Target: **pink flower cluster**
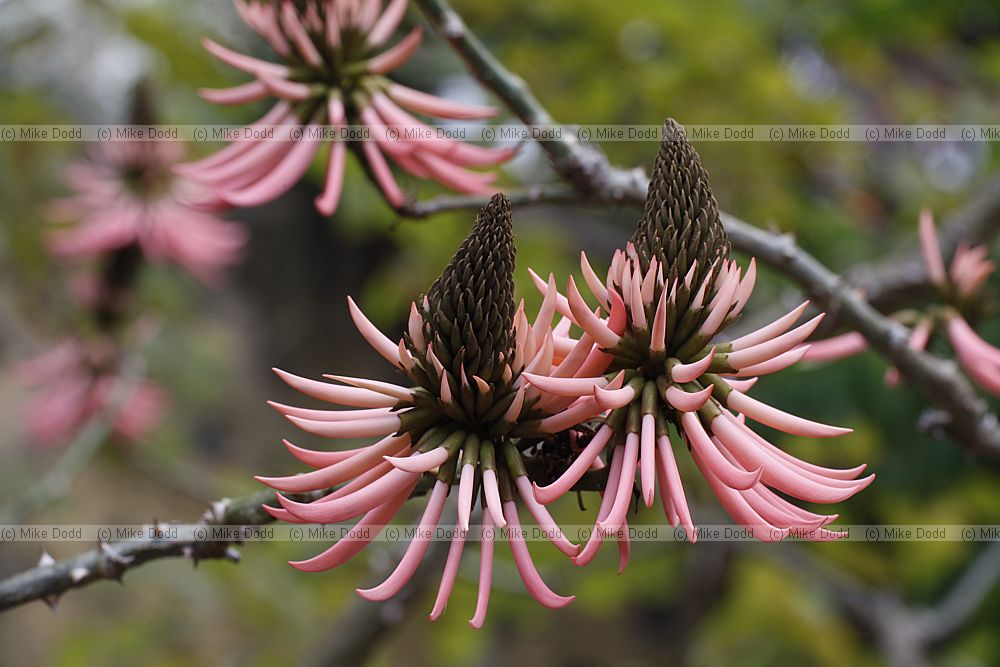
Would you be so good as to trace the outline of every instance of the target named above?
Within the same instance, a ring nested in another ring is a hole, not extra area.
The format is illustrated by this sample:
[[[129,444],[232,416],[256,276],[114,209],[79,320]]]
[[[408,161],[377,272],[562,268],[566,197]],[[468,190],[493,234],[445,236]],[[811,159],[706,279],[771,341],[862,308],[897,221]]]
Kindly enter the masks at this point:
[[[158,385],[148,380],[141,380],[131,383],[118,373],[115,346],[106,340],[84,341],[80,339],[68,339],[31,360],[20,363],[15,368],[15,373],[21,383],[35,392],[22,407],[22,419],[28,437],[40,446],[50,446],[65,443],[98,414],[110,409],[109,417],[113,434],[122,440],[133,441],[144,439],[156,426],[165,412],[167,401],[166,395]]]
[[[380,438],[375,444],[339,451],[308,450],[285,441],[285,448],[314,471],[289,477],[257,477],[277,491],[278,508],[264,506],[274,518],[297,523],[333,523],[359,518],[354,530],[323,553],[292,565],[309,573],[340,566],[363,550],[411,496],[429,494],[416,534],[395,570],[380,585],[357,592],[369,600],[385,600],[399,592],[414,574],[443,518],[450,488],[457,479],[454,532],[431,620],[441,616],[450,597],[467,536],[477,534],[481,547],[478,603],[470,624],[481,627],[489,601],[497,527],[505,527],[514,562],[528,592],[545,607],[562,607],[574,599],[554,593],[540,577],[523,538],[518,504],[526,507],[556,548],[578,565],[588,565],[607,538],[617,541],[621,569],[631,553],[626,522],[637,477],[644,505],[652,506],[657,486],[667,518],[697,537],[670,436],[671,427],[685,441],[698,469],[731,517],[763,541],[777,541],[795,533],[816,540],[838,539],[842,533],[824,528],[838,516],[818,514],[791,503],[789,497],[816,503],[839,503],[869,486],[875,475],[859,478],[865,466],[842,470],[813,465],[781,450],[747,426],[747,418],[802,437],[831,437],[850,432],[783,412],[747,395],[757,377],[785,369],[806,354],[802,342],[816,329],[822,315],[794,328],[807,303],[761,329],[730,342],[713,342],[714,337],[739,317],[755,285],[755,264],[745,274],[735,262],[720,257],[699,271],[697,258],[687,273],[671,280],[663,259],[642,260],[632,244],[617,252],[603,281],[582,255],[581,270],[599,306],[593,310],[570,278],[565,296],[558,292],[554,275],[547,282],[532,274],[545,298],[533,322],[510,300],[513,252],[508,200],[497,194],[480,214],[476,227],[426,297],[411,305],[408,329],[398,341],[384,336],[349,298],[350,315],[368,343],[407,378],[410,386],[331,374],[325,383],[275,370],[289,386],[311,397],[353,410],[313,409],[271,404],[303,431],[326,438]],[[603,497],[592,536],[582,548],[564,537],[545,506],[582,487],[601,491]],[[483,514],[477,531],[470,524],[478,495]],[[567,458],[560,443],[582,441]]]
[[[936,336],[943,333],[950,344],[961,367],[980,386],[991,393],[1000,395],[1000,349],[982,339],[969,322],[969,317],[976,319],[981,318],[982,297],[988,278],[996,270],[996,264],[987,258],[988,249],[981,245],[971,246],[963,241],[958,245],[947,268],[942,253],[931,212],[925,208],[920,214],[919,227],[920,246],[927,272],[931,282],[938,290],[946,305],[933,307],[916,316],[910,313],[896,315],[900,320],[905,316],[912,325],[908,341],[909,348],[919,351],[926,350]],[[858,332],[848,332],[812,344],[805,358],[812,361],[826,361],[847,357],[867,350],[867,342]],[[897,369],[889,369],[886,375],[887,384],[895,385],[900,378]]]
[[[247,235],[239,225],[223,220],[216,215],[222,204],[205,188],[173,173],[173,168],[183,157],[183,147],[178,143],[166,141],[131,141],[99,144],[94,147],[90,161],[73,164],[66,171],[66,183],[75,191],[72,196],[55,201],[49,208],[52,218],[65,224],[52,233],[49,248],[55,255],[71,259],[93,259],[132,245],[138,245],[148,261],[176,263],[204,283],[218,282],[221,269],[237,261]]]
[[[243,207],[260,205],[284,193],[304,175],[322,146],[327,146],[324,186],[315,203],[318,211],[329,216],[337,210],[343,188],[346,148],[356,148],[364,167],[392,206],[401,207],[406,199],[385,157],[410,174],[464,193],[487,194],[497,174],[469,169],[500,164],[511,158],[514,150],[486,148],[436,135],[410,112],[450,119],[484,119],[496,114],[492,107],[456,103],[388,80],[384,76],[411,58],[421,44],[422,30],[417,26],[393,46],[385,47],[405,16],[408,0],[391,0],[383,10],[380,0],[308,0],[304,2],[234,0],[241,17],[267,42],[284,64],[276,64],[232,51],[208,39],[203,44],[220,61],[255,78],[234,88],[202,90],[203,97],[216,104],[236,105],[276,96],[279,100],[265,115],[243,131],[249,139],[237,141],[205,159],[178,168],[183,173],[217,191],[225,202]],[[364,128],[356,138],[344,130]]]
[[[836,539],[841,533],[819,529],[836,519],[836,515],[818,515],[791,504],[785,495],[818,504],[843,501],[872,483],[874,475],[856,479],[866,466],[843,470],[825,468],[797,459],[768,442],[745,424],[748,418],[793,435],[825,438],[850,433],[850,429],[828,426],[793,415],[753,399],[747,394],[759,376],[775,373],[799,361],[807,351],[800,344],[817,328],[822,314],[793,329],[808,301],[770,324],[727,343],[710,343],[713,337],[739,316],[749,299],[757,275],[752,261],[745,277],[737,263],[722,258],[700,285],[694,283],[696,263],[683,280],[666,285],[661,264],[654,258],[644,272],[632,244],[624,252],[616,251],[605,281],[600,279],[581,253],[581,274],[608,316],[602,319],[584,300],[571,277],[566,298],[558,297],[557,308],[602,348],[615,351],[597,373],[610,365],[645,368],[620,388],[602,387],[599,376],[586,381],[524,374],[528,382],[546,392],[595,404],[610,415],[573,465],[555,481],[534,491],[541,503],[551,502],[570,490],[601,453],[612,447],[608,483],[592,539],[575,561],[587,563],[598,550],[601,536],[618,534],[625,523],[637,471],[644,505],[653,506],[655,484],[659,485],[665,514],[672,525],[683,525],[693,542],[697,537],[667,430],[668,421],[676,424],[696,464],[726,511],[762,541],[778,541],[796,530],[818,540]],[[687,329],[676,320],[677,302],[689,298],[688,311],[703,313],[700,325]],[[533,274],[539,290],[546,284]]]

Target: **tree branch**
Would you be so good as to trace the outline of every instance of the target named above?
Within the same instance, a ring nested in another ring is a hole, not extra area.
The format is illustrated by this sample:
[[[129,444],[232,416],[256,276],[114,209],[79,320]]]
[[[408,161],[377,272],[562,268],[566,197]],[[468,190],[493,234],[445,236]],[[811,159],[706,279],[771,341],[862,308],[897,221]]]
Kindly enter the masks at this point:
[[[838,313],[847,326],[861,333],[872,347],[892,362],[912,385],[946,412],[947,416],[942,426],[955,440],[963,444],[971,452],[1000,462],[1000,423],[985,402],[954,363],[931,354],[912,350],[907,345],[908,331],[900,324],[882,315],[855,289],[798,246],[790,235],[777,235],[756,228],[727,214],[722,214],[735,245],[753,249],[753,254],[797,282],[820,307]]]
[[[39,599],[53,605],[65,591],[105,579],[119,580],[126,571],[150,561],[171,557],[187,557],[196,561],[204,559],[226,559],[237,562],[239,554],[234,548],[238,540],[188,540],[148,538],[112,543],[100,543],[97,548],[67,560],[55,561],[44,556],[36,567],[0,581],[0,612]],[[237,499],[226,498],[213,502],[197,523],[206,526],[251,526],[269,523],[274,520],[261,506],[279,507],[274,490],[263,490]],[[587,472],[573,489],[595,491],[605,487],[607,470]],[[297,502],[310,502],[334,492],[335,487],[306,493],[282,495]],[[414,491],[414,496],[426,493],[433,482],[433,477],[421,479]]]
[[[891,590],[873,589],[867,584],[815,557],[806,550],[794,544],[783,544],[769,551],[787,568],[800,574],[826,591],[838,606],[844,609],[859,626],[873,636],[889,663],[901,667],[912,667],[930,664],[929,650],[951,637],[964,627],[987,598],[1000,579],[1000,544],[992,543],[974,559],[934,607],[928,608],[912,607]],[[758,549],[743,548],[746,553],[759,553]]]
[[[848,283],[862,290],[869,302],[881,312],[890,312],[917,303],[931,295],[934,289],[930,282],[918,247],[914,241],[903,253],[878,263],[858,267],[845,272],[845,278]],[[944,257],[950,257],[961,241],[973,244],[989,243],[1000,231],[1000,176],[995,175],[963,206],[945,219],[940,227],[939,239]]]
[[[62,497],[67,493],[72,482],[94,457],[112,432],[109,416],[105,411],[92,417],[51,467],[29,487],[0,509],[0,524],[17,524],[26,516]]]
[[[443,543],[433,542],[416,572],[401,592],[388,601],[381,603],[358,598],[338,619],[328,633],[324,633],[324,639],[313,655],[303,663],[307,667],[339,667],[345,665],[367,665],[387,636],[408,618],[408,612],[425,599],[425,594],[439,575],[448,550]]]
[[[236,542],[195,540],[174,540],[149,538],[115,543],[100,543],[97,548],[69,559],[56,562],[44,557],[37,566],[0,582],[0,612],[39,599],[54,605],[60,595],[71,589],[80,588],[101,580],[120,580],[124,573],[147,562],[170,557],[187,557],[194,560],[217,559],[239,560],[239,553],[233,548]],[[207,526],[234,525],[260,525],[274,520],[262,509],[262,505],[277,506],[274,491],[265,490],[236,499],[224,499],[214,502],[202,517],[200,523]],[[326,490],[289,496],[301,502],[314,500],[330,492]]]
[[[988,597],[1000,580],[1000,543],[994,542],[985,548],[962,574],[935,607],[923,613],[921,619],[922,628],[921,633],[930,642],[938,644],[950,638],[962,629]]]
[[[466,26],[459,14],[444,0],[416,0],[425,16],[442,37],[448,42],[478,80],[497,95],[512,112],[528,127],[553,126],[558,124],[534,95],[524,80],[506,68]],[[569,184],[589,198],[605,202],[644,201],[648,182],[642,169],[628,171],[611,166],[603,152],[588,144],[582,143],[573,132],[565,131],[558,140],[544,141],[539,143],[551,160],[555,171]]]
[[[723,212],[723,219],[734,248],[758,258],[797,282],[819,305],[838,314],[847,325],[861,333],[873,348],[891,361],[908,381],[947,413],[943,427],[953,438],[974,453],[1000,462],[1000,422],[955,364],[924,352],[913,351],[906,346],[907,333],[904,327],[881,314],[844,280],[796,245],[790,236],[765,231]],[[504,67],[467,28],[461,18],[445,0],[416,0],[426,17],[465,62],[476,78],[489,88],[527,125],[555,125],[553,119],[522,80]],[[628,171],[613,166],[596,146],[581,143],[572,132],[561,132],[561,139],[543,141],[538,144],[549,156],[557,173],[578,191],[582,200],[629,201],[641,205],[645,198],[649,180],[640,169]],[[999,187],[976,208],[981,212],[966,214],[964,223],[954,223],[952,234],[958,239],[963,226],[968,229],[985,229],[994,198],[1000,199]]]
[[[423,219],[444,212],[460,210],[477,210],[483,208],[489,201],[488,197],[476,195],[443,195],[428,200],[407,202],[395,210],[406,218]],[[505,193],[514,205],[527,205],[549,203],[581,203],[581,196],[575,188],[561,183],[549,184],[530,186],[524,188],[506,191]]]

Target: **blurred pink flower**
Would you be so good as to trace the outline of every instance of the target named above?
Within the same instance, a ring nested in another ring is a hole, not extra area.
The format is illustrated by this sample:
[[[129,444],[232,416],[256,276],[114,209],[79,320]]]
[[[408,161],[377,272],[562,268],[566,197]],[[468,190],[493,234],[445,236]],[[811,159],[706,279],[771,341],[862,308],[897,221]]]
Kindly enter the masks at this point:
[[[72,196],[54,201],[50,207],[51,216],[59,222],[70,223],[55,230],[48,244],[55,255],[76,259],[91,259],[136,244],[150,262],[174,262],[205,283],[216,283],[222,268],[237,261],[247,235],[239,225],[218,218],[214,213],[223,204],[203,187],[173,173],[172,168],[183,156],[182,145],[167,141],[132,141],[99,144],[93,149],[90,161],[72,164],[66,171],[66,182],[75,192]]]
[[[941,249],[931,211],[924,208],[920,214],[918,230],[920,248],[930,280],[949,305],[943,308],[935,308],[918,318],[910,332],[907,345],[913,350],[924,351],[942,327],[955,352],[958,361],[967,374],[983,388],[995,394],[1000,394],[1000,349],[980,338],[962,312],[981,313],[983,291],[987,280],[996,268],[995,263],[987,259],[988,249],[982,245],[971,246],[964,242],[959,244],[947,269]],[[855,332],[849,332],[811,344],[804,358],[811,361],[828,361],[853,355],[867,349],[867,343],[861,335]],[[891,367],[886,373],[886,383],[892,387],[899,382],[899,371]]]
[[[972,246],[962,241],[955,250],[949,270],[945,272],[945,264],[934,223],[932,211],[924,209],[920,212],[919,229],[920,245],[926,268],[933,284],[946,293],[952,292],[959,298],[975,297],[981,290],[986,281],[996,268],[995,263],[987,259],[988,248],[982,245]]]
[[[430,179],[459,192],[489,194],[496,175],[467,168],[498,165],[513,156],[515,150],[486,148],[440,136],[408,112],[413,112],[450,119],[482,119],[495,115],[494,108],[453,102],[390,81],[384,76],[407,61],[419,47],[423,33],[418,26],[392,47],[384,47],[404,17],[408,0],[390,0],[383,10],[379,0],[308,0],[304,2],[233,0],[240,15],[270,46],[285,64],[272,63],[238,53],[206,39],[205,47],[222,62],[253,76],[254,80],[229,89],[201,91],[209,102],[226,105],[244,104],[275,96],[280,100],[264,116],[240,133],[247,140],[237,141],[208,157],[177,169],[216,189],[227,203],[243,207],[260,205],[286,192],[307,170],[323,143],[329,147],[324,185],[315,205],[323,215],[332,215],[337,209],[343,186],[346,146],[357,147],[365,168],[393,207],[400,207],[406,201],[384,156],[415,177]],[[348,137],[344,131],[347,126],[365,126],[365,137]],[[267,127],[277,125],[292,129],[291,135],[269,136]]]
[[[943,315],[947,336],[963,369],[980,386],[993,394],[1000,395],[1000,350],[981,338],[960,312],[963,307],[971,305],[970,301],[980,297],[983,286],[997,266],[986,258],[988,250],[985,246],[971,246],[963,242],[957,247],[946,275],[944,268],[944,261],[931,212],[925,208],[921,213],[920,224],[920,241],[925,263],[932,281],[953,303],[954,307],[947,308]]]
[[[33,393],[22,407],[22,419],[26,433],[32,442],[44,447],[63,444],[70,440],[96,416],[106,410],[114,409],[109,416],[114,436],[127,441],[141,441],[156,427],[165,412],[167,399],[158,384],[145,380],[123,385],[127,381],[119,376],[115,368],[116,354],[112,345],[104,340],[87,341],[73,338],[62,342],[33,359],[19,364],[15,367],[16,378]]]

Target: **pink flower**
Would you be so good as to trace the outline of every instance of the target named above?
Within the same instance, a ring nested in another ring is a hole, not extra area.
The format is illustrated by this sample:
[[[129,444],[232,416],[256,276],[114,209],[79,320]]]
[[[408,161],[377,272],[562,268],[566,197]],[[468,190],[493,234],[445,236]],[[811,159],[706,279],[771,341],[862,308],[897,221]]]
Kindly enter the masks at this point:
[[[390,0],[383,10],[378,0],[307,0],[303,2],[234,0],[239,14],[271,47],[284,64],[276,64],[234,52],[208,39],[204,46],[221,61],[254,77],[252,81],[227,89],[201,91],[206,100],[222,105],[244,104],[275,96],[280,101],[244,132],[253,139],[233,143],[208,158],[182,167],[184,173],[218,190],[225,201],[237,206],[257,206],[280,196],[301,178],[324,143],[327,147],[324,189],[316,200],[316,207],[324,216],[335,213],[342,193],[346,147],[357,148],[365,168],[394,208],[406,201],[385,158],[416,177],[430,179],[459,192],[489,194],[496,174],[473,171],[467,168],[497,165],[509,159],[515,151],[486,148],[438,136],[409,112],[453,119],[479,119],[494,116],[494,108],[455,103],[390,81],[385,76],[408,60],[417,51],[423,35],[419,26],[391,47],[385,47],[404,17],[408,0]],[[294,126],[292,136],[265,137],[268,126]],[[356,141],[344,132],[346,126],[365,126],[367,136]]]
[[[205,283],[215,283],[222,268],[237,261],[246,237],[243,228],[214,216],[221,203],[202,187],[173,173],[172,168],[183,155],[181,144],[163,141],[136,141],[99,144],[93,151],[91,161],[71,165],[66,172],[66,181],[76,194],[53,203],[49,211],[56,220],[72,223],[53,232],[49,245],[53,254],[74,259],[91,259],[137,244],[150,262],[175,262]]]
[[[751,398],[748,393],[758,376],[777,372],[799,361],[806,351],[801,344],[819,324],[822,314],[793,329],[807,303],[759,330],[727,343],[713,340],[738,317],[750,298],[756,275],[753,261],[744,275],[737,263],[724,258],[730,248],[697,153],[686,141],[666,139],[662,145],[650,187],[644,216],[627,250],[615,252],[607,278],[601,279],[581,254],[581,273],[601,309],[591,310],[571,277],[565,297],[558,300],[558,309],[601,347],[604,364],[594,368],[591,382],[525,373],[527,380],[544,391],[580,401],[592,401],[607,412],[590,443],[568,469],[550,485],[535,488],[536,499],[547,504],[567,493],[602,453],[609,462],[608,479],[592,538],[575,559],[579,565],[591,561],[606,536],[626,540],[625,524],[637,473],[643,502],[651,507],[657,485],[666,514],[672,525],[683,525],[694,542],[696,535],[670,438],[670,426],[684,439],[698,468],[729,515],[763,541],[781,540],[795,530],[799,536],[822,540],[838,538],[842,534],[822,528],[837,516],[816,514],[790,503],[785,496],[816,503],[841,502],[868,486],[875,476],[857,479],[865,466],[842,470],[820,467],[798,459],[767,442],[747,425],[746,418],[801,437],[831,437],[851,432],[795,416]],[[600,387],[600,374],[611,368],[606,377],[625,375],[622,388]],[[679,126],[669,121],[664,131],[669,138]],[[545,284],[535,275],[539,290]]]
[[[964,242],[959,244],[947,269],[930,209],[922,209],[919,220],[919,238],[921,251],[929,277],[949,306],[943,309],[935,308],[917,318],[909,336],[908,345],[913,350],[924,351],[942,328],[950,342],[962,367],[975,382],[991,393],[1000,394],[1000,350],[978,336],[964,314],[971,314],[975,320],[983,312],[983,292],[987,280],[997,266],[987,258],[988,249],[983,245],[971,246]],[[804,358],[811,361],[826,361],[850,356],[867,349],[867,343],[859,333],[849,332],[828,339],[812,343]],[[890,367],[885,376],[887,386],[895,386],[899,380],[899,370]]]
[[[32,390],[33,394],[22,408],[22,418],[28,437],[39,446],[51,446],[69,441],[98,414],[113,407],[113,414],[109,415],[114,436],[127,441],[141,441],[156,427],[165,412],[166,396],[157,384],[147,380],[129,383],[117,374],[115,349],[105,340],[85,341],[81,339],[68,339],[38,356],[17,366],[15,372],[21,383]]]
[[[927,269],[932,281],[953,305],[944,312],[943,319],[947,336],[963,369],[980,386],[993,394],[1000,395],[1000,350],[984,340],[977,334],[962,314],[961,310],[980,310],[983,285],[997,266],[986,258],[988,250],[985,246],[970,246],[964,242],[956,249],[947,275],[944,270],[944,263],[931,212],[925,208],[921,213],[920,224],[921,247]]]
[[[926,268],[933,284],[947,294],[952,294],[960,299],[974,297],[979,294],[986,281],[996,268],[995,263],[987,259],[988,250],[984,245],[970,246],[964,242],[960,243],[956,249],[947,274],[944,268],[945,264],[938,239],[931,211],[924,208],[920,214],[919,229],[920,245]]]
[[[545,529],[555,547],[570,557],[580,550],[562,535],[546,508],[535,499],[528,470],[541,460],[535,442],[518,438],[518,429],[542,435],[571,427],[601,409],[585,401],[587,409],[567,423],[554,423],[551,414],[572,402],[560,397],[548,397],[523,382],[529,371],[551,375],[585,369],[588,357],[601,357],[592,340],[564,346],[569,320],[551,327],[557,299],[554,282],[533,325],[513,300],[514,250],[509,201],[497,194],[478,217],[476,226],[424,298],[412,304],[406,334],[396,342],[384,336],[349,299],[350,315],[368,343],[411,382],[410,387],[367,379],[329,375],[333,383],[310,380],[275,369],[286,383],[310,397],[356,410],[318,410],[271,404],[302,430],[327,438],[380,438],[372,445],[341,451],[313,451],[284,442],[291,454],[316,470],[291,477],[257,477],[259,481],[287,494],[334,488],[317,500],[302,503],[279,493],[280,509],[264,508],[278,519],[302,523],[333,523],[361,517],[354,532],[319,555],[292,565],[309,573],[337,567],[362,551],[411,496],[427,491],[428,498],[417,534],[396,569],[381,585],[357,592],[369,600],[385,600],[398,593],[412,576],[428,548],[429,537],[442,522],[451,485],[459,476],[451,545],[431,619],[438,618],[448,602],[467,537],[472,533],[480,539],[480,574],[477,607],[470,624],[481,627],[489,601],[496,538],[508,540],[516,567],[529,593],[545,607],[563,607],[574,599],[554,593],[539,576],[523,538],[519,504]],[[482,507],[482,530],[469,531],[476,496]],[[589,385],[619,389],[622,380],[595,379]]]
[[[868,344],[865,338],[859,333],[851,331],[825,339],[809,342],[809,348],[803,356],[803,360],[817,362],[833,361],[856,355],[868,349]]]

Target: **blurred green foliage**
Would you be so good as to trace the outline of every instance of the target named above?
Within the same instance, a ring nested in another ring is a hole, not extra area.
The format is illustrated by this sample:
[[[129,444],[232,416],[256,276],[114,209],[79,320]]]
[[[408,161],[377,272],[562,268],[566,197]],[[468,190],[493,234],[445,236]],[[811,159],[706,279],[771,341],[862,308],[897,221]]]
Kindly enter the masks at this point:
[[[1000,9],[985,0],[951,2],[872,0],[844,2],[525,0],[491,3],[455,0],[468,23],[512,70],[522,75],[560,122],[658,124],[666,114],[688,123],[993,123],[1000,96]],[[528,664],[675,664],[682,654],[689,665],[876,665],[883,661],[875,645],[846,620],[815,584],[757,555],[738,558],[695,626],[671,644],[659,640],[685,609],[680,594],[709,546],[634,544],[633,564],[619,577],[611,544],[587,570],[577,570],[546,545],[533,549],[553,588],[579,595],[571,609],[543,611],[521,593],[510,559],[500,557],[488,627],[477,634],[464,624],[474,605],[477,550],[469,548],[448,614],[435,625],[423,621],[431,600],[422,601],[404,628],[376,651],[376,664],[462,665],[517,656]],[[171,419],[145,451],[110,451],[41,520],[192,518],[211,497],[249,492],[253,473],[294,469],[276,440],[290,429],[260,407],[283,391],[267,374],[276,328],[291,311],[262,309],[244,276],[216,295],[167,268],[153,268],[143,281],[140,300],[163,329],[150,351],[150,370],[173,394]],[[382,547],[334,572],[303,576],[284,562],[312,554],[320,545],[250,545],[242,565],[161,563],[128,574],[125,590],[106,584],[68,595],[58,616],[36,604],[5,616],[0,643],[11,664],[109,665],[283,665],[300,663],[354,598],[352,588],[373,578],[368,565],[388,562]],[[998,152],[990,145],[702,142],[699,147],[721,205],[746,219],[796,232],[806,248],[836,270],[883,255],[914,236],[917,210],[925,205],[943,213],[964,202],[996,167]],[[795,413],[856,428],[855,434],[831,444],[775,435],[777,444],[820,464],[847,467],[866,461],[879,479],[860,496],[837,507],[844,523],[1000,523],[996,471],[916,428],[925,404],[913,389],[883,387],[884,363],[871,354],[833,365],[797,370],[760,382],[758,397]],[[301,209],[278,204],[250,217],[252,233],[310,238],[309,225],[327,225],[322,234],[339,253],[332,264],[375,245],[379,259],[350,274],[352,284],[327,285],[331,299],[307,307],[344,322],[343,292],[352,290],[375,321],[389,330],[402,324],[408,302],[429,285],[471,224],[472,213],[452,213],[421,222],[398,221],[352,163],[342,206],[331,222],[302,218]],[[34,347],[80,326],[64,287],[67,274],[43,253],[44,201],[61,193],[60,169],[82,151],[80,144],[0,144],[0,249],[3,295],[38,334]],[[220,108],[199,100],[196,88],[239,83],[244,79],[213,61],[198,43],[206,35],[266,54],[224,2],[83,3],[154,54],[151,74],[162,122],[246,122],[264,109]],[[629,234],[637,212],[568,206],[516,211],[519,288],[531,307],[539,304],[526,267],[566,280],[582,245],[599,266]],[[811,552],[873,586],[893,588],[915,604],[933,604],[976,550],[959,542],[809,545]],[[0,123],[67,122],[90,115],[47,84],[0,79]],[[994,595],[969,627],[938,652],[942,665],[998,664],[1000,604]],[[380,369],[345,325],[310,347],[295,334],[280,341],[314,362],[294,370],[315,376],[333,370],[319,363],[339,359]],[[459,61],[430,33],[420,59],[403,74],[428,89],[443,77],[464,76]],[[53,455],[23,450],[12,435],[0,451],[0,484],[12,494]],[[751,307],[764,312],[795,299],[796,290],[766,269]],[[602,146],[617,164],[647,166],[656,146],[638,142]],[[597,500],[589,498],[583,515],[571,500],[556,508],[557,519],[575,524],[592,520]],[[682,460],[682,474],[700,507],[714,505],[689,460]],[[290,300],[296,287],[276,273],[272,288]],[[29,352],[29,346],[0,350],[6,363]],[[32,552],[13,548],[3,556],[27,564]],[[271,261],[270,248],[253,248],[259,267]],[[659,512],[642,512],[635,522],[661,522]],[[431,186],[406,182],[424,197],[436,192]],[[318,187],[317,169],[304,189]]]

